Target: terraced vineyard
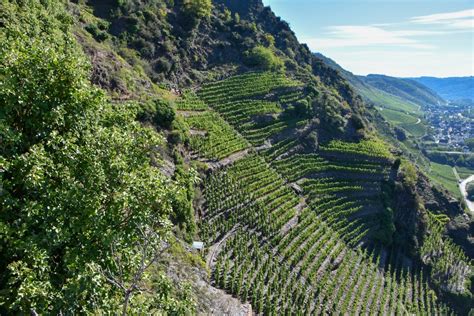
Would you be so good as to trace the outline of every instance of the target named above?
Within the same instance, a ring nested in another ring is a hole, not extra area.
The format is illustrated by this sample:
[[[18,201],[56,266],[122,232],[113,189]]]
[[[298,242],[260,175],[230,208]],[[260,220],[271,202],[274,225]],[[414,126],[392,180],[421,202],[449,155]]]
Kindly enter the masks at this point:
[[[341,234],[348,243],[355,245],[368,233],[374,234],[379,230],[387,229],[378,225],[380,216],[383,216],[383,207],[380,200],[381,188],[381,182],[387,178],[391,164],[391,154],[376,142],[364,142],[357,145],[339,142],[333,142],[321,148],[319,154],[309,153],[294,153],[284,158],[271,161],[272,166],[289,181],[301,186],[309,206],[323,219],[337,231],[344,230]],[[270,161],[274,156],[270,155]]]
[[[420,266],[407,263],[400,251],[387,252],[385,248],[366,242],[385,229],[379,222],[385,211],[381,201],[381,185],[389,177],[394,159],[383,143],[376,140],[368,140],[358,143],[334,141],[320,147],[317,152],[307,152],[299,143],[292,129],[306,129],[306,121],[291,122],[281,116],[290,105],[304,98],[304,88],[300,83],[269,73],[250,73],[207,85],[198,94],[202,101],[191,101],[199,106],[180,106],[181,114],[195,133],[191,146],[197,157],[226,159],[237,151],[247,150],[226,167],[214,169],[205,177],[203,188],[205,201],[200,222],[200,235],[208,247],[206,257],[215,284],[244,301],[249,301],[257,314],[320,314],[324,313],[351,314],[449,314],[450,310],[440,302],[430,286],[429,274]],[[463,282],[470,265],[457,266],[459,282]],[[444,262],[453,262],[458,252],[452,250]],[[425,253],[431,253],[430,247],[437,239],[427,239]],[[224,142],[214,141],[213,134],[226,137]],[[448,249],[455,249],[447,242]]]
[[[278,115],[287,107],[304,98],[304,91],[301,83],[297,81],[287,79],[284,75],[275,73],[251,73],[233,77],[229,79],[212,83],[207,85],[199,92],[199,96],[210,106],[217,111],[245,137],[254,145],[260,145],[267,139],[283,130],[304,124],[304,120],[281,120]]]
[[[179,112],[183,117],[189,128],[191,136],[191,149],[202,157],[208,159],[219,160],[239,151],[243,150],[249,146],[248,142],[241,136],[236,133],[233,128],[216,113],[208,108],[203,102],[195,97],[188,97],[177,102]]]

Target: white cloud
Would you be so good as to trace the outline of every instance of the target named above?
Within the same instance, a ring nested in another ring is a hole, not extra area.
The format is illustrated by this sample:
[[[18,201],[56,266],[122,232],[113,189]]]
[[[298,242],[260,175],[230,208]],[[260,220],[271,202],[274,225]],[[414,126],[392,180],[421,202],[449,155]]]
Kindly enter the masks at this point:
[[[460,11],[443,13],[421,16],[414,17],[409,20],[412,22],[418,24],[429,24],[433,25],[436,24],[444,26],[451,28],[460,29],[474,30],[474,9],[469,9]]]
[[[433,23],[438,23],[440,22],[453,20],[467,18],[474,18],[474,9],[467,9],[469,10],[465,10],[454,12],[444,13],[428,15],[423,16],[419,16],[411,18],[411,20],[417,23],[426,23],[424,24]]]
[[[317,50],[326,48],[375,46],[373,45],[408,47],[420,49],[431,49],[436,48],[430,44],[426,44],[426,37],[469,31],[474,32],[474,9],[459,11],[412,17],[408,21],[397,23],[386,23],[366,25],[349,25],[331,26],[326,28],[327,32],[323,37],[303,39],[310,47]]]
[[[327,48],[336,47],[359,46],[384,45],[390,45],[407,46],[417,48],[432,48],[432,46],[420,43],[412,37],[440,34],[440,32],[417,30],[390,30],[377,26],[366,26],[345,25],[341,26],[336,26],[328,27],[327,37],[309,39],[303,40],[312,48]]]
[[[326,27],[324,32],[320,37],[303,39],[313,51],[318,51],[335,60],[345,68],[357,74],[380,73],[395,76],[419,76],[424,75],[441,76],[472,75],[474,71],[474,62],[472,56],[472,49],[464,49],[473,45],[472,36],[466,36],[470,32],[474,32],[474,9],[462,11],[443,13],[414,17],[404,21],[389,23],[362,25],[343,25]]]
[[[340,64],[344,68],[356,74],[362,75],[373,74],[384,74],[398,77],[429,76],[445,77],[454,76],[468,76],[473,75],[473,62],[471,56],[460,53],[447,53],[443,62],[440,62],[439,55],[436,51],[411,51],[375,49],[353,49],[346,51],[342,51],[339,49],[329,49],[321,51],[324,55],[329,56]]]

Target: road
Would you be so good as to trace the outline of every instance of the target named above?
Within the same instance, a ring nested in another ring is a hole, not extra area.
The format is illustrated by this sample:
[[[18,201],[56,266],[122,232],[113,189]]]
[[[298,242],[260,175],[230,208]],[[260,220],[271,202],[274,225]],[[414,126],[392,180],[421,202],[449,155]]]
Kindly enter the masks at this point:
[[[465,179],[461,182],[459,183],[459,187],[462,194],[463,195],[467,205],[472,214],[474,214],[474,202],[471,201],[467,199],[467,195],[466,188],[468,182],[474,181],[474,175],[471,175],[471,176]]]

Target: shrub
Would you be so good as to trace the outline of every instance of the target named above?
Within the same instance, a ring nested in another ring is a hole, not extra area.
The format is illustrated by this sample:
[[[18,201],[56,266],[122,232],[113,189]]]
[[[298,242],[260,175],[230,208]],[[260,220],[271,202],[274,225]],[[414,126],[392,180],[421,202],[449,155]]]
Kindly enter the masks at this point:
[[[264,35],[264,39],[267,46],[269,47],[273,47],[275,44],[275,39],[273,35],[267,33],[267,34]]]
[[[175,118],[175,111],[173,105],[170,101],[159,99],[153,99],[155,100],[148,101],[141,104],[138,113],[138,119],[145,122],[149,122],[154,124],[159,127],[164,128],[170,128]]]
[[[364,122],[360,115],[356,114],[353,114],[351,118],[351,120],[355,129],[357,130],[359,129],[363,129],[365,125],[364,126]]]
[[[474,138],[468,138],[464,140],[465,145],[468,146],[469,150],[473,151],[474,149]]]
[[[210,17],[212,9],[212,4],[211,0],[184,0],[183,4],[184,10],[184,12],[188,15],[198,19]]]
[[[85,27],[85,28],[97,41],[101,42],[107,39],[108,38],[108,34],[103,29],[103,25],[98,26],[94,24],[90,24]]]
[[[156,106],[156,110],[153,121],[158,126],[165,128],[170,128],[175,118],[175,112],[171,102],[169,102],[162,100],[155,100],[154,102]]]
[[[284,70],[284,63],[279,57],[275,55],[272,49],[260,45],[255,47],[251,50],[245,53],[245,59],[246,64],[253,67],[257,67],[261,68],[265,70]]]
[[[163,57],[161,57],[154,61],[153,65],[153,69],[158,72],[168,73],[171,69],[172,67],[172,63],[171,65],[170,61]]]
[[[404,184],[406,184],[412,187],[414,187],[415,186],[418,179],[417,171],[414,165],[408,161],[403,159],[401,163],[401,167],[400,171],[402,172],[403,180]]]
[[[401,128],[400,127],[396,127],[395,126],[394,131],[398,140],[401,141],[405,141],[407,138],[405,131]]]

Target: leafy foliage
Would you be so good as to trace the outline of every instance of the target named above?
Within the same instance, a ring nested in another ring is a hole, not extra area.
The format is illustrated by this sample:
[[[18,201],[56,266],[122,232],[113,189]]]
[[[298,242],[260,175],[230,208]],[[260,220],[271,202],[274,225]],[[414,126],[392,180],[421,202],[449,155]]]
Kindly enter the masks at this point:
[[[469,147],[469,150],[474,151],[474,138],[468,138],[464,140],[465,144],[465,145]]]
[[[173,104],[170,101],[161,99],[152,99],[154,100],[149,100],[141,104],[138,116],[139,119],[148,122],[155,124],[157,126],[164,128],[170,128],[172,125],[176,115]]]
[[[150,154],[164,140],[150,128],[145,128],[135,121],[137,113],[134,107],[119,104],[111,105],[101,91],[91,87],[87,77],[88,66],[68,30],[70,21],[59,3],[30,1],[20,4],[8,3],[3,6],[2,14],[5,18],[5,27],[0,32],[2,43],[0,54],[0,101],[3,105],[1,119],[3,145],[0,152],[2,184],[0,223],[0,304],[2,313],[100,313],[104,311],[135,310],[145,312],[192,310],[193,305],[189,296],[177,301],[167,280],[149,286],[159,295],[134,295],[135,288],[146,279],[145,267],[152,265],[162,249],[166,248],[171,229],[169,220],[178,191],[177,185],[164,177],[158,169],[151,166]],[[121,284],[110,281],[121,279]]]
[[[275,54],[272,49],[260,45],[255,47],[251,50],[246,53],[246,62],[249,66],[258,67],[264,70],[271,70],[275,71],[284,70],[284,62],[277,56]]]
[[[198,19],[209,17],[211,13],[212,7],[212,1],[210,0],[184,0],[183,4],[185,11],[188,15],[192,16]]]

